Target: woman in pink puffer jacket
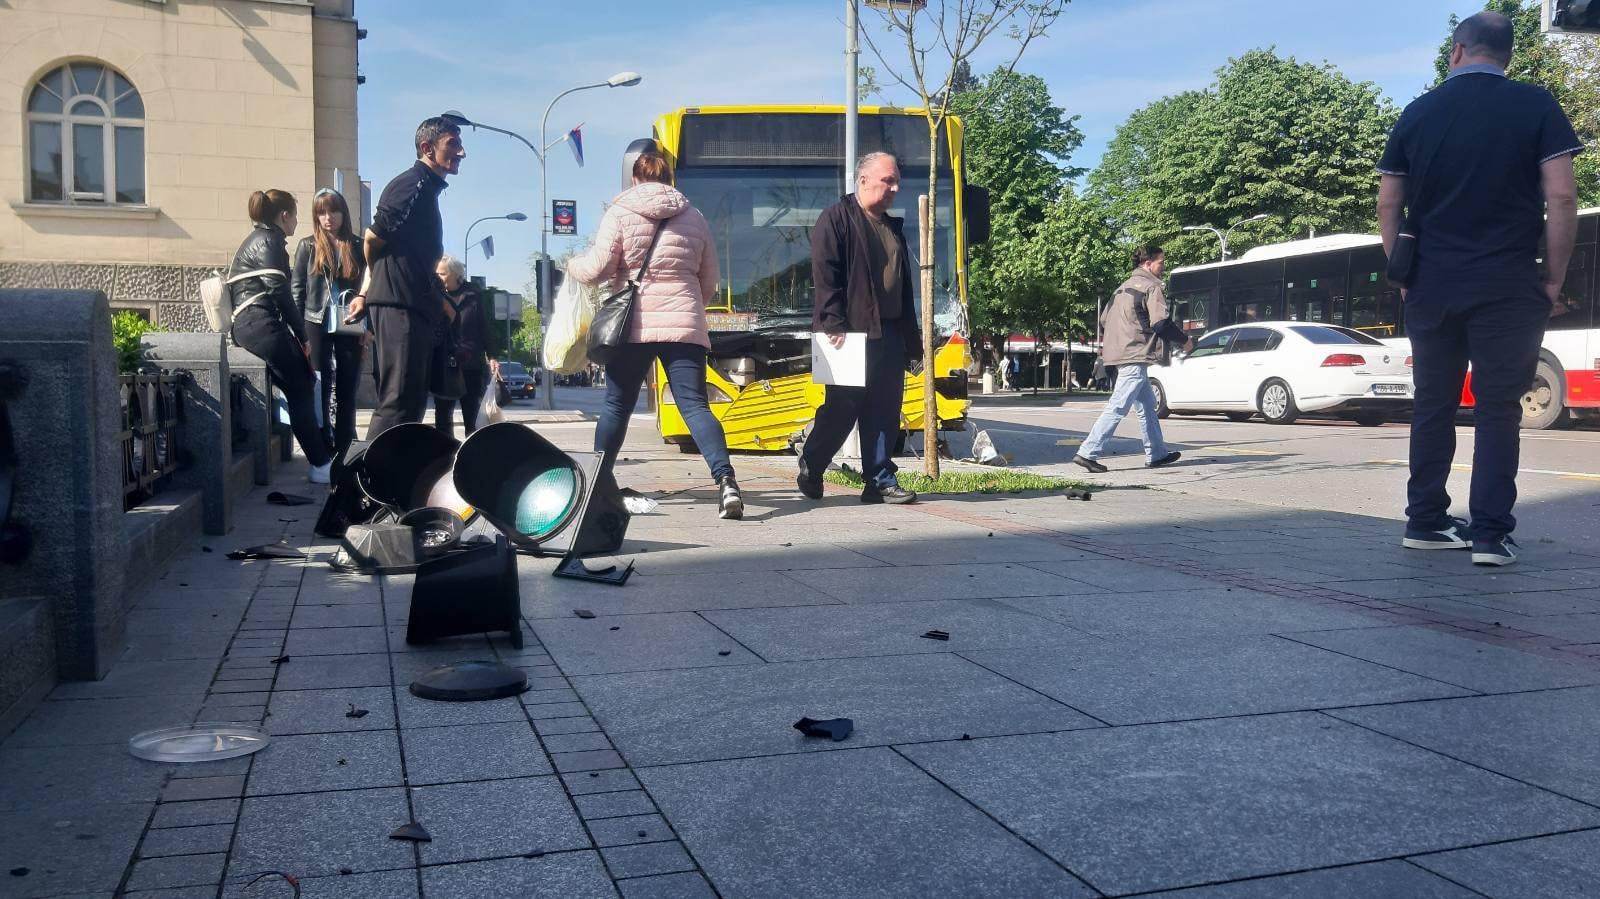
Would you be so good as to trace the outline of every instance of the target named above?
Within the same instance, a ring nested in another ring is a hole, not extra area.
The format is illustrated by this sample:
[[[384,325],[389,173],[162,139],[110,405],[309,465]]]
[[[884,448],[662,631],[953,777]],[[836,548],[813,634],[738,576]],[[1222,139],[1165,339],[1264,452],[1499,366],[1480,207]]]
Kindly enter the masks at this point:
[[[628,334],[628,343],[606,367],[607,395],[594,438],[595,451],[605,453],[604,470],[610,471],[625,438],[627,427],[644,381],[658,357],[666,371],[672,395],[719,488],[720,518],[741,519],[743,504],[720,423],[709,408],[706,392],[706,358],[710,343],[706,321],[706,300],[715,294],[719,268],[707,219],[671,183],[671,170],[660,153],[641,153],[633,167],[633,186],[616,197],[604,215],[591,250],[569,261],[566,275],[586,284],[601,284],[603,292],[623,287],[631,276],[636,278],[658,226],[661,232],[639,290]]]

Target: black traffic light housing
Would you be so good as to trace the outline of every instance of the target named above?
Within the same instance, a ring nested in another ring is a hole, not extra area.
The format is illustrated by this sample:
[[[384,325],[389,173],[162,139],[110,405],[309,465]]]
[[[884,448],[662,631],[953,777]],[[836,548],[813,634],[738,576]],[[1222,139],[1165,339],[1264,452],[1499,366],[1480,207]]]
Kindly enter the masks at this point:
[[[1547,33],[1564,34],[1600,34],[1600,0],[1542,0],[1542,30]]]

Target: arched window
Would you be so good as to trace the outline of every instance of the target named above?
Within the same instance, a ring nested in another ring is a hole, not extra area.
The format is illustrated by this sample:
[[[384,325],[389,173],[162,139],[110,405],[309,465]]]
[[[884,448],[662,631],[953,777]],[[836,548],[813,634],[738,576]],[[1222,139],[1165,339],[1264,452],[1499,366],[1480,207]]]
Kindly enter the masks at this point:
[[[29,202],[77,204],[145,204],[143,103],[138,92],[123,75],[97,62],[79,61],[62,65],[42,77],[33,88],[27,105],[28,197]]]

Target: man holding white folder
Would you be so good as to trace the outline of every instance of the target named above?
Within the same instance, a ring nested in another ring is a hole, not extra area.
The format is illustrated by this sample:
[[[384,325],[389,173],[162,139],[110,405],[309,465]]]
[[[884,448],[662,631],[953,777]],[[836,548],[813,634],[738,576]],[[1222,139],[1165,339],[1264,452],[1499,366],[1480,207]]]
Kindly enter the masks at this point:
[[[892,154],[869,153],[858,162],[856,190],[822,212],[811,234],[815,301],[813,315],[814,346],[813,377],[826,385],[826,397],[801,454],[797,484],[802,493],[813,500],[822,498],[822,473],[846,440],[851,428],[859,428],[865,488],[861,496],[862,503],[914,503],[916,494],[899,486],[892,454],[899,431],[907,363],[919,359],[921,340],[912,293],[913,275],[901,219],[888,214],[899,188],[899,167]]]

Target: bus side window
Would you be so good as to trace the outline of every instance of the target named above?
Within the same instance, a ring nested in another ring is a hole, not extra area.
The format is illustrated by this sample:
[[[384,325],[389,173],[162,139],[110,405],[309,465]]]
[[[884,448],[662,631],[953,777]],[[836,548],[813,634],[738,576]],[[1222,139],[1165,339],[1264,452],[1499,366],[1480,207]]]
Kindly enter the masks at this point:
[[[1548,328],[1552,330],[1574,330],[1590,328],[1593,310],[1592,281],[1595,249],[1591,246],[1575,248],[1558,302],[1553,305]]]
[[[1377,338],[1399,337],[1403,332],[1398,292],[1387,286],[1386,282],[1368,279],[1363,279],[1354,285],[1351,296],[1348,301],[1348,327]]]

